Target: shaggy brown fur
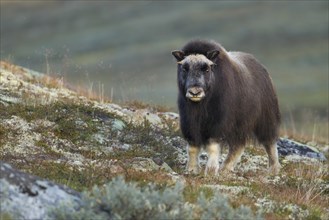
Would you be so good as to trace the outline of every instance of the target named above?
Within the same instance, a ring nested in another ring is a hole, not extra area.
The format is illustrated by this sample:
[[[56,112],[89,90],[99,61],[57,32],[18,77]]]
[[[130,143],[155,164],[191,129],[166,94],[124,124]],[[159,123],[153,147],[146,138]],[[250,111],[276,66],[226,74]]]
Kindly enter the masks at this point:
[[[198,172],[198,168],[194,165],[197,158],[198,150],[192,149],[205,147],[210,155],[206,170],[215,169],[216,174],[219,166],[214,161],[219,157],[216,149],[219,144],[229,145],[229,154],[224,164],[224,169],[232,170],[236,162],[243,152],[244,146],[248,140],[255,139],[265,147],[268,153],[270,166],[277,173],[279,166],[275,143],[277,139],[280,120],[280,115],[277,97],[267,70],[250,54],[239,52],[228,52],[220,45],[213,41],[194,40],[189,42],[179,51],[172,52],[178,62],[177,78],[179,91],[178,98],[178,103],[182,133],[189,143],[190,161],[188,165],[189,171]]]

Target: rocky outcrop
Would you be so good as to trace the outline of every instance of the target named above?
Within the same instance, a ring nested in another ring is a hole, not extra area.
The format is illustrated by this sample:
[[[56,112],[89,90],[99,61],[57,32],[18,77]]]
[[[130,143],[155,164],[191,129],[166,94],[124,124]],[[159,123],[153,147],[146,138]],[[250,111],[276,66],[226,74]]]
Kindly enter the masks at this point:
[[[61,204],[69,201],[73,203],[74,206],[80,206],[81,202],[79,193],[65,186],[57,184],[47,180],[22,172],[13,168],[8,164],[0,161],[0,183],[1,213],[9,213],[15,219],[42,219],[49,218],[48,213],[52,208],[60,206]]]
[[[323,153],[314,147],[304,144],[288,139],[284,138],[280,138],[277,143],[278,151],[279,155],[282,156],[295,155],[312,158],[322,161],[326,161],[327,160]]]

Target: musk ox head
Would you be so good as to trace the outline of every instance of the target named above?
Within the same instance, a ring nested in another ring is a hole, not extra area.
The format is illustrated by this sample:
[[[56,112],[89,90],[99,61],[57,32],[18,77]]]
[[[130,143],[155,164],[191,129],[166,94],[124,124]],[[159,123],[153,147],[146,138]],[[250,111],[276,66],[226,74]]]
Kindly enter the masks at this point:
[[[193,102],[199,102],[205,98],[212,85],[214,82],[214,69],[216,64],[215,61],[218,56],[219,52],[218,50],[209,51],[206,55],[200,54],[193,54],[185,55],[183,51],[173,51],[172,54],[176,59],[178,64],[178,84],[180,92],[189,100]]]

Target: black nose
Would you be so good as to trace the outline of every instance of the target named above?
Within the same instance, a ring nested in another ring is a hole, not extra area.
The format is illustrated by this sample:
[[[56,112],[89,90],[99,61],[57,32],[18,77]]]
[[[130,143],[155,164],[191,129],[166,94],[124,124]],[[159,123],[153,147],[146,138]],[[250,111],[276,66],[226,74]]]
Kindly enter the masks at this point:
[[[189,95],[192,96],[199,96],[202,92],[202,88],[194,87],[190,88],[188,90]]]
[[[201,92],[201,90],[190,90],[188,91],[191,96],[198,96]]]

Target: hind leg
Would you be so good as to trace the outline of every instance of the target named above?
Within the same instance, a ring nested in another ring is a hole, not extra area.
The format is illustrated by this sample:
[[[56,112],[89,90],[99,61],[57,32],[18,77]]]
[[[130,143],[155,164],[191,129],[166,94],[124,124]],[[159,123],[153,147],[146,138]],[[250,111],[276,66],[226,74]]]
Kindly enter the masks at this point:
[[[279,173],[281,166],[278,159],[278,155],[277,148],[276,144],[271,144],[267,145],[264,145],[265,148],[268,155],[269,161],[269,172],[275,175],[277,175]]]
[[[197,174],[198,174],[200,169],[199,166],[199,159],[200,147],[195,146],[191,145],[190,144],[187,148],[188,154],[187,171],[188,173]]]
[[[243,153],[245,148],[244,145],[241,145],[237,147],[229,147],[229,152],[224,162],[222,169],[224,172],[227,171],[233,171],[233,170],[235,166],[239,161]]]

